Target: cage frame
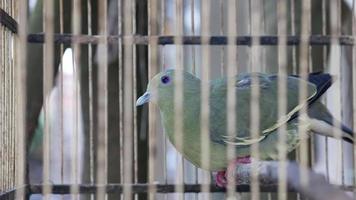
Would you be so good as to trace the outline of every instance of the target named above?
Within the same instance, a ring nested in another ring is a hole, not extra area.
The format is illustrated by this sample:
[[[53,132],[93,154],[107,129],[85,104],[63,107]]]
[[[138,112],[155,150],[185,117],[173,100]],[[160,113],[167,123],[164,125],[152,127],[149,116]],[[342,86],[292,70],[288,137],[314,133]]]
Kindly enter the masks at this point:
[[[176,36],[168,35],[162,35],[158,36],[150,35],[136,35],[132,36],[120,35],[109,35],[106,37],[99,35],[84,35],[60,34],[56,33],[54,36],[54,44],[97,44],[105,40],[109,43],[118,43],[119,40],[128,40],[133,42],[132,45],[149,45],[151,40],[157,40],[159,45],[171,45],[176,44],[174,40]],[[351,35],[344,35],[335,37],[331,35],[310,35],[307,41],[309,46],[324,46],[332,44],[332,39],[337,40],[339,45],[344,46],[355,46],[355,36]],[[103,188],[106,193],[122,193],[126,184],[108,184],[104,187],[98,185],[84,184],[80,184],[78,192],[80,193],[93,194],[97,192],[99,188]],[[25,190],[28,197],[33,194],[42,194],[43,184],[27,184],[22,188],[18,188],[0,193],[0,200],[5,199],[13,199],[17,190]],[[0,23],[17,35],[18,29],[18,22],[13,18],[0,7]],[[70,194],[72,185],[70,184],[52,184],[52,194]],[[258,37],[260,45],[278,45],[278,35],[262,35]],[[182,38],[182,44],[187,45],[201,45],[203,41],[202,36],[190,36],[184,35]],[[175,192],[176,184],[154,184],[157,193],[171,193]],[[27,43],[45,43],[45,37],[43,33],[30,33],[27,37]],[[208,45],[226,45],[228,38],[227,36],[209,36]],[[235,45],[251,46],[253,38],[252,36],[235,36]],[[198,193],[201,192],[202,184],[185,184],[181,186],[184,192]],[[131,184],[133,193],[147,193],[152,184]],[[302,41],[301,36],[287,35],[287,45],[299,45]],[[277,185],[260,185],[260,192],[273,192],[277,191]],[[247,192],[251,191],[250,185],[236,185],[236,192]],[[219,188],[214,185],[208,185],[209,192],[226,192],[226,188]],[[350,186],[336,186],[345,191],[354,191],[354,187]],[[288,188],[288,192],[297,192],[293,189]]]

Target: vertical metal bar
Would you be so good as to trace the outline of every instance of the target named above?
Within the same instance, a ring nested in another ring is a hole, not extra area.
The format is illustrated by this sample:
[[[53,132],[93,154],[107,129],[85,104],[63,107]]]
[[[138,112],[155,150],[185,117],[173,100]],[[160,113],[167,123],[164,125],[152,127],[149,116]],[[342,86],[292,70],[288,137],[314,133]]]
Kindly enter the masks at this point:
[[[16,103],[16,73],[15,69],[16,65],[15,66],[16,60],[15,56],[16,52],[15,39],[15,34],[11,32],[11,64],[12,74],[11,78],[12,82],[12,95],[11,93],[12,99],[12,115],[11,113],[12,120],[11,124],[12,130],[12,139],[11,137],[12,144],[12,148],[11,156],[12,164],[13,168],[12,169],[13,174],[12,187],[16,187],[16,159],[16,131]],[[16,17],[14,13],[15,13],[15,6],[16,2],[12,2],[11,5],[11,15],[12,17]]]
[[[8,55],[9,75],[9,103],[8,101],[9,113],[8,117],[9,131],[10,135],[9,136],[9,173],[11,176],[9,176],[9,188],[13,188],[14,187],[13,182],[14,176],[11,175],[13,175],[13,159],[12,154],[14,150],[13,147],[13,133],[14,135],[12,124],[12,120],[13,114],[12,110],[13,106],[12,102],[13,94],[12,92],[13,84],[12,74],[13,68],[11,61],[12,61],[11,54],[12,48],[11,44],[12,38],[12,33],[8,30],[9,33],[8,38]],[[11,17],[12,15],[11,7],[12,3],[10,1],[9,6],[9,8],[8,12]]]
[[[309,165],[310,166],[314,166],[315,160],[315,151],[314,147],[315,143],[315,137],[317,137],[313,134],[309,135],[308,147]],[[313,59],[312,54],[313,46],[311,45],[309,45],[308,56],[308,72],[313,72]],[[312,25],[312,18],[310,18],[311,22],[310,22]],[[312,35],[312,30],[310,33],[310,35]],[[312,9],[311,7],[311,11],[312,13]],[[313,29],[309,29],[311,30]]]
[[[4,52],[4,40],[5,36],[4,35],[5,29],[2,25],[1,28],[1,35],[0,33],[1,39],[1,48],[0,48],[2,60],[1,61],[1,76],[2,80],[1,85],[1,95],[2,93],[1,102],[1,125],[2,123],[1,132],[3,133],[6,131],[4,124],[5,122],[5,111],[4,113],[5,107],[5,84],[6,78],[4,74],[5,69],[4,68],[4,63],[5,57]],[[3,163],[1,169],[2,173],[2,177],[1,188],[5,188],[6,187],[5,182],[6,176],[6,172],[4,164]],[[2,133],[2,138],[1,142],[2,148],[2,158],[5,158],[5,149],[6,151],[5,144],[5,138],[6,138],[5,134],[3,134]],[[1,2],[1,7],[3,7],[3,2]]]
[[[341,183],[342,179],[340,175],[342,175],[342,153],[341,128],[340,130],[341,125],[339,121],[337,121],[341,119],[341,96],[340,92],[341,82],[339,78],[333,83],[335,89],[333,93],[334,98],[327,100],[332,100],[333,104],[333,116],[335,117],[333,123],[333,132],[334,136],[337,140],[333,142],[335,146],[333,147],[335,154],[337,161],[334,161],[335,165],[334,166],[336,171],[333,172],[334,176],[335,183]],[[340,46],[338,42],[338,37],[340,34],[340,14],[339,16],[340,0],[330,1],[330,16],[331,42],[331,52],[330,54],[331,58],[334,62],[330,62],[330,73],[339,77],[341,72],[339,65],[341,60],[341,50]]]
[[[259,62],[260,58],[260,48],[259,44],[260,26],[260,8],[259,1],[253,0],[251,3],[251,34],[252,38],[251,55],[251,71],[254,73],[260,71],[260,67],[261,63]],[[260,102],[259,98],[260,94],[259,79],[256,74],[253,74],[251,84],[251,96],[250,119],[250,131],[251,137],[254,141],[260,137]],[[256,200],[260,198],[258,175],[257,163],[259,159],[259,142],[251,144],[251,149],[252,165],[251,174],[251,188],[252,196],[251,198]]]
[[[15,150],[15,140],[14,119],[15,114],[14,110],[15,106],[14,101],[15,96],[14,95],[14,83],[15,79],[14,74],[14,55],[13,57],[14,51],[14,44],[13,46],[14,38],[14,33],[10,32],[9,45],[9,55],[10,75],[11,84],[10,91],[10,130],[12,134],[11,135],[10,140],[11,148],[10,155],[11,167],[10,172],[11,172],[13,176],[11,178],[11,187],[15,187],[14,183],[15,175],[15,164],[14,166],[15,160],[14,154]],[[14,2],[11,1],[9,11],[11,16],[14,17],[13,14],[13,10]]]
[[[354,43],[352,47],[352,82],[353,100],[353,130],[355,130],[356,126],[356,54],[356,44]],[[352,3],[352,35],[354,42],[356,39],[356,21],[355,17],[356,13],[356,0],[353,0]],[[353,146],[353,162],[354,160],[353,167],[355,171],[356,165],[356,146],[354,143]],[[356,196],[356,188],[354,188],[353,195],[354,199]],[[352,185],[356,185],[356,176],[354,176],[353,181],[354,184]],[[354,141],[356,141],[356,136],[355,134],[353,135]]]
[[[10,31],[8,30],[6,30],[6,58],[7,76],[7,83],[8,81],[7,88],[7,123],[8,137],[7,144],[8,148],[7,149],[8,164],[7,171],[8,169],[7,174],[11,175],[11,157],[10,157],[12,149],[11,148],[11,134],[12,136],[10,120],[11,118],[11,92],[11,84],[12,80],[11,79],[11,75],[10,54]],[[8,182],[7,180],[8,188],[9,190],[11,187],[11,181],[12,177],[10,176],[8,176]],[[10,13],[10,4],[11,3],[7,2],[7,13],[11,14]]]
[[[286,55],[287,49],[287,37],[286,39],[287,31],[287,2],[283,0],[279,0],[277,3],[278,32],[278,79],[278,119],[283,118],[287,113],[287,53]],[[278,199],[282,200],[287,199],[287,182],[286,178],[287,174],[286,165],[287,153],[286,138],[287,140],[286,124],[283,124],[278,130],[279,139],[278,144],[279,159],[278,178]]]
[[[89,160],[89,178],[90,184],[94,184],[95,180],[94,175],[94,167],[95,169],[94,162],[94,119],[93,112],[94,108],[93,95],[93,59],[92,57],[93,53],[92,48],[93,48],[92,44],[88,44],[88,76],[89,98]],[[88,35],[92,35],[92,7],[91,0],[87,0],[87,14],[88,12],[87,21]],[[90,195],[90,199],[92,200],[94,199],[94,195]]]
[[[45,199],[49,199],[51,191],[51,182],[50,178],[51,174],[50,168],[51,163],[50,159],[51,153],[51,142],[50,109],[50,96],[53,85],[53,74],[54,69],[53,65],[54,55],[54,0],[47,0],[43,2],[44,29],[45,39],[43,57],[44,62],[43,63],[43,102],[44,120],[43,149],[43,193]]]
[[[101,36],[103,36],[103,40],[98,44],[98,61],[98,98],[97,116],[98,121],[97,130],[97,162],[96,175],[97,185],[99,186],[97,190],[96,199],[103,199],[107,198],[104,187],[108,180],[107,176],[108,174],[108,165],[107,161],[108,149],[108,109],[108,85],[107,81],[108,75],[108,67],[107,63],[108,59],[107,50],[107,1],[103,1],[97,0],[98,8],[98,31]]]
[[[8,103],[8,99],[9,93],[8,95],[9,83],[9,79],[8,52],[8,30],[5,26],[3,29],[3,44],[2,48],[3,56],[3,62],[2,60],[3,65],[2,67],[3,69],[4,81],[3,85],[4,89],[3,107],[4,105],[3,111],[4,117],[3,121],[4,133],[3,131],[4,137],[4,157],[5,163],[3,164],[4,172],[4,188],[6,191],[9,187],[9,137],[11,133],[9,131],[8,117],[9,115],[8,110],[9,106]],[[8,5],[7,1],[4,1],[3,7],[4,11],[8,13]]]
[[[1,95],[2,93],[1,102],[1,115],[2,133],[5,133],[6,129],[4,125],[5,121],[5,96],[5,83],[6,79],[5,74],[5,67],[4,63],[5,59],[5,54],[4,56],[5,49],[4,45],[5,41],[5,29],[2,25],[1,28],[1,49],[0,47],[1,53],[1,58],[2,56],[1,65],[1,76],[2,80],[1,87]],[[1,168],[2,174],[2,182],[0,188],[6,189],[6,183],[5,185],[6,175],[6,169],[5,164],[2,164]],[[6,138],[6,134],[2,134],[2,138],[1,142],[2,148],[2,158],[5,158],[6,154],[6,146],[5,148],[6,142],[5,143]],[[3,7],[4,2],[1,2],[1,7]]]
[[[191,8],[191,27],[192,35],[195,35],[195,0],[190,0],[191,4],[190,6]],[[195,49],[196,51],[195,45],[193,45],[191,46],[192,54],[192,64],[193,62],[192,70],[193,74],[196,74],[196,63],[195,58],[196,60]],[[196,170],[196,176],[197,174],[197,168]],[[196,178],[197,180],[197,175]]]
[[[16,150],[17,154],[16,159],[16,185],[17,189],[15,195],[15,199],[25,199],[26,195],[26,191],[23,186],[25,185],[26,181],[26,148],[27,134],[25,134],[26,120],[26,111],[25,107],[26,103],[26,76],[27,70],[22,66],[26,66],[27,36],[27,2],[28,1],[24,0],[13,2],[16,6],[17,10],[19,23],[18,36],[16,42],[15,62],[16,70],[16,116],[17,124],[15,129],[16,133]]]
[[[1,98],[1,115],[2,133],[5,133],[6,129],[5,125],[5,106],[6,108],[5,101],[5,84],[6,80],[5,71],[5,63],[4,65],[5,57],[4,52],[5,52],[4,48],[5,44],[5,27],[1,27],[1,58],[2,56],[1,65],[1,76],[2,80],[1,87],[1,94],[3,95]],[[6,173],[5,164],[2,164],[1,170],[2,172],[2,179],[1,188],[4,188],[4,190],[6,186],[5,182],[6,178]],[[2,134],[2,144],[1,144],[3,149],[2,150],[2,158],[5,158],[6,154],[6,146],[5,148],[6,142],[5,143],[6,138],[6,134]],[[2,4],[4,3],[3,1]]]
[[[344,54],[342,50],[343,46],[342,48],[339,44],[339,55],[338,70],[340,74],[340,84],[338,88],[338,89],[340,93],[340,98],[338,99],[340,107],[340,113],[339,117],[340,116],[339,120],[335,119],[336,123],[336,127],[338,131],[338,132],[341,136],[342,133],[341,128],[341,120],[343,120],[342,113],[344,109],[348,109],[350,108],[344,106],[342,102],[342,95],[348,95],[343,93],[343,87],[345,87],[346,86],[342,86],[341,79],[345,79],[346,78],[344,73],[343,72],[342,68],[339,66],[343,66],[342,60],[346,58],[342,58]],[[340,151],[341,176],[341,185],[345,185],[345,160],[344,143],[340,135],[339,140]],[[342,31],[342,11],[341,6],[342,0],[338,0],[340,1],[336,1],[336,7],[337,13],[336,11],[337,17],[337,37],[341,36],[343,34]]]
[[[225,14],[224,0],[221,0],[220,3],[220,35],[224,35],[224,30],[225,22],[224,24],[225,17],[224,12]],[[221,47],[220,54],[221,63],[220,64],[220,72],[221,76],[224,76],[224,69],[225,65],[224,60],[225,62],[224,56],[225,50],[225,46],[222,45]]]
[[[291,31],[291,35],[296,35],[295,24],[295,17],[296,13],[295,4],[295,0],[291,0],[290,3],[290,11]],[[298,73],[297,66],[296,51],[296,47],[294,46],[292,46],[292,70],[293,74],[297,74]],[[324,0],[323,2],[325,2]]]
[[[156,135],[157,129],[156,125],[157,121],[157,108],[155,104],[149,103],[149,136],[148,140],[149,152],[149,163],[148,180],[150,185],[149,190],[149,199],[156,199],[156,187],[154,186],[155,176],[156,176],[155,171],[156,165],[155,167],[156,160],[157,142]],[[158,73],[158,42],[157,38],[153,38],[151,37],[149,41],[148,64],[149,64],[148,71],[148,80],[152,79],[154,75]],[[158,34],[158,25],[157,23],[158,19],[157,15],[158,9],[158,5],[156,0],[149,0],[148,3],[148,15],[149,19],[148,34],[150,36],[154,36]]]
[[[211,156],[210,149],[210,136],[209,132],[210,114],[210,105],[209,101],[210,91],[210,85],[209,81],[210,77],[210,50],[209,46],[210,32],[210,21],[211,1],[207,0],[201,3],[201,15],[202,23],[201,32],[202,40],[201,73],[201,115],[201,119],[200,125],[201,133],[201,161],[203,169],[209,169],[210,167]],[[203,193],[203,199],[210,199],[209,189],[211,189],[207,186],[211,183],[210,176],[204,174],[202,182],[203,182],[201,189]]]
[[[124,41],[124,70],[123,68],[124,75],[123,79],[124,83],[123,96],[123,100],[125,107],[123,108],[124,126],[123,139],[124,157],[124,161],[123,165],[124,169],[124,182],[125,186],[123,196],[124,194],[124,199],[131,199],[132,195],[131,193],[132,189],[129,183],[132,183],[132,171],[133,165],[132,160],[133,124],[133,84],[132,80],[133,74],[133,43],[132,39],[128,39],[130,40]],[[129,1],[123,1],[124,7],[123,6],[124,17],[124,26],[123,30],[125,36],[131,36],[133,33],[133,22],[132,18],[134,17],[132,12],[132,8],[135,2]]]
[[[5,173],[9,175],[9,135],[10,135],[8,123],[8,99],[9,93],[8,95],[9,83],[9,74],[8,69],[9,71],[8,62],[8,54],[7,56],[8,50],[8,30],[4,28],[4,49],[3,47],[4,55],[4,66],[5,72],[4,70],[5,80],[5,99],[4,103],[5,107],[4,113],[5,111],[5,125],[4,123],[5,131],[5,161],[6,159],[5,168]],[[5,188],[6,190],[9,186],[9,178],[7,175],[5,178]],[[7,6],[7,2],[5,0],[5,11],[8,12]]]
[[[4,40],[3,51],[4,57],[3,61],[4,75],[5,80],[4,83],[4,91],[5,95],[4,100],[4,122],[3,126],[5,127],[5,133],[4,131],[5,138],[4,140],[5,154],[4,158],[5,162],[4,164],[5,174],[9,174],[9,145],[8,147],[9,141],[9,135],[10,135],[8,123],[8,100],[9,78],[8,69],[9,71],[8,60],[8,54],[7,56],[8,50],[8,30],[4,28]],[[4,184],[5,186],[5,190],[7,190],[9,186],[9,176],[5,176]],[[6,13],[8,13],[7,4],[6,0],[5,2],[4,8]]]
[[[10,168],[10,150],[11,152],[10,139],[11,133],[10,129],[10,125],[9,121],[10,117],[10,107],[9,103],[10,101],[9,99],[10,95],[9,90],[10,92],[10,75],[9,54],[9,30],[5,28],[5,46],[4,50],[5,54],[5,66],[6,84],[5,88],[6,88],[5,100],[6,105],[5,109],[6,123],[6,142],[6,154],[7,160],[6,165],[7,163],[6,170],[6,174],[10,174],[11,173]],[[8,189],[12,186],[10,184],[11,178],[10,176],[6,176],[7,180],[6,181],[6,185],[7,185],[6,189]],[[6,2],[6,12],[9,13],[9,4],[10,3]]]
[[[135,105],[133,103],[133,156],[133,169],[134,167],[133,176],[133,183],[137,183],[138,181],[138,168],[139,170],[138,161],[138,145],[137,118],[137,109]],[[132,68],[132,76],[133,83],[132,87],[133,87],[132,101],[136,100],[137,98],[137,52],[136,45],[132,45],[132,63],[133,61]],[[131,7],[132,19],[132,33],[133,35],[137,33],[136,28],[136,15],[137,17],[136,10],[136,4],[137,4],[136,0],[132,0],[133,2]],[[134,193],[134,198],[138,200],[138,195]]]
[[[226,3],[228,4],[227,17],[227,34],[228,40],[227,47],[227,67],[226,71],[227,79],[227,106],[226,110],[233,111],[237,110],[236,106],[235,85],[235,74],[237,74],[237,69],[236,65],[237,65],[236,59],[237,47],[235,44],[235,38],[237,35],[237,25],[236,20],[237,2],[233,0],[230,0]],[[236,133],[236,128],[235,124],[236,120],[236,112],[226,112],[227,122],[227,134],[230,138],[234,138]],[[236,194],[235,189],[235,183],[236,185],[235,177],[231,177],[231,175],[227,175],[227,198],[235,198]],[[230,162],[234,160],[236,156],[235,149],[235,145],[231,144],[227,144],[227,149],[226,156],[228,161]]]
[[[340,150],[341,156],[340,154],[341,162],[341,185],[344,185],[345,183],[345,162],[344,141],[343,143],[341,136],[340,139]],[[342,32],[342,11],[341,6],[342,0],[340,0],[336,2],[337,6],[336,8],[337,10],[337,35],[338,37],[341,36]],[[340,90],[340,99],[339,97],[340,105],[340,115],[339,122],[343,119],[342,117],[342,113],[345,107],[346,106],[342,104],[342,95],[346,95],[347,94],[343,94],[343,90],[342,88],[346,86],[342,86],[341,79],[343,79],[345,78],[341,76],[345,76],[345,75],[342,70],[341,67],[339,67],[340,79],[340,87],[337,88]],[[339,64],[338,62],[339,66],[343,66],[342,65],[343,55],[344,54],[340,45]],[[340,134],[342,134],[340,127],[341,127],[341,123],[339,123],[335,125],[337,127]]]
[[[261,12],[261,25],[260,32],[261,36],[263,34],[265,35],[269,33],[267,33],[266,22],[266,17],[265,5],[265,1],[261,1],[261,7],[262,7],[259,12]],[[266,60],[267,48],[264,46],[262,46],[260,52],[261,50],[261,65],[260,67],[262,72],[266,72],[267,70],[267,58]]]
[[[162,149],[164,157],[163,160],[163,174],[164,184],[167,184],[167,177],[168,179],[167,172],[167,147],[168,141],[167,136],[164,132],[163,135],[163,149]],[[166,19],[165,21],[166,13],[166,0],[161,0],[161,12],[160,21],[161,25],[160,30],[160,34],[163,35],[165,34],[165,27]],[[162,71],[165,67],[165,48],[164,46],[160,46],[161,64],[161,69]],[[167,194],[164,194],[164,199],[167,199]]]
[[[26,143],[27,139],[25,132],[26,123],[25,119],[26,113],[25,107],[26,103],[26,68],[22,68],[26,63],[26,58],[27,44],[26,40],[27,30],[27,5],[26,0],[22,0],[14,2],[16,6],[18,15],[19,23],[19,29],[18,36],[16,41],[16,52],[15,56],[16,75],[16,118],[17,124],[15,129],[16,133],[16,149],[17,153],[16,160],[16,187],[20,189],[17,189],[15,195],[16,199],[25,199],[26,192],[22,186],[24,186],[26,182],[25,180],[26,174]]]
[[[123,56],[122,50],[123,52],[122,44],[123,46],[122,40],[120,37],[118,42],[119,48],[118,49],[119,67],[119,71],[118,69],[119,77],[119,112],[120,120],[119,124],[120,140],[120,147],[123,147],[123,143],[124,139],[123,140],[124,130],[123,123],[124,119],[123,108],[123,79],[122,81],[123,73]],[[117,14],[118,20],[117,18],[118,24],[118,34],[121,35],[122,33],[123,12],[122,9],[123,1],[119,0],[117,5],[118,7],[118,16]],[[123,163],[124,153],[123,148],[120,148],[120,182],[123,183],[124,181],[124,170],[123,166],[124,162]]]
[[[2,125],[1,128],[1,132],[4,133],[6,130],[4,125],[3,125],[5,122],[5,111],[4,113],[5,107],[5,81],[6,81],[4,73],[5,69],[4,68],[4,61],[5,56],[3,55],[5,51],[4,50],[4,27],[0,26],[0,36],[1,42],[0,51],[2,60],[1,61],[1,80],[2,78],[1,87],[1,95],[2,93],[1,102],[1,117],[0,121]],[[1,164],[1,179],[0,188],[4,188],[6,187],[5,183],[6,173],[5,168],[5,164]],[[1,158],[5,157],[5,135],[6,134],[2,134],[1,145],[2,149],[2,153]],[[3,2],[1,2],[1,8],[3,8]]]
[[[120,119],[119,123],[120,141],[120,152],[120,182],[124,184],[124,170],[123,165],[124,155],[123,146],[124,130],[123,123],[124,119],[123,110],[123,43],[121,38],[119,38],[118,45],[119,45],[118,49],[118,63],[119,71],[118,69],[119,76],[118,74],[119,80],[119,115]],[[118,2],[118,35],[122,35],[123,9],[122,11],[123,2],[124,1],[120,0]]]
[[[4,56],[2,55],[3,51],[3,31],[4,27],[0,26],[0,56],[1,60],[0,65],[0,95],[1,93],[0,100],[0,123],[3,124],[4,115],[3,108],[3,99],[5,95],[4,96],[3,89],[4,78],[3,75],[3,65],[2,63],[4,59],[3,58]],[[1,164],[0,171],[0,188],[3,189],[4,187],[4,168]],[[0,155],[2,159],[4,156],[4,134],[0,134],[0,142],[1,148]],[[1,133],[5,132],[4,131],[4,126],[1,126],[0,129]],[[2,7],[2,1],[0,1],[0,7]]]
[[[6,131],[5,121],[6,117],[5,112],[6,105],[5,104],[5,96],[6,98],[5,89],[6,78],[5,71],[5,27],[1,27],[1,54],[3,59],[1,61],[1,71],[2,81],[1,92],[3,96],[1,99],[1,110],[2,114],[1,119],[2,129],[2,133],[5,133]],[[5,148],[6,142],[6,135],[4,134],[2,134],[2,148],[3,146],[2,158],[6,158],[6,146]],[[2,166],[3,180],[2,184],[2,188],[6,189],[6,169],[5,165],[7,164],[3,164]],[[4,7],[4,2],[5,4],[4,0],[2,3],[2,7]]]
[[[5,36],[6,38],[5,31],[6,31],[4,27],[3,26],[2,33],[2,46],[1,51],[2,49],[2,54],[3,58],[1,62],[2,66],[1,65],[2,71],[3,80],[2,91],[4,96],[2,100],[2,112],[3,116],[2,121],[3,129],[4,129],[3,133],[6,133],[6,75],[5,62],[6,58],[5,51]],[[6,163],[5,163],[2,165],[4,177],[3,180],[3,188],[6,189],[6,173],[7,175],[6,168]],[[6,159],[6,134],[3,134],[3,158]],[[3,8],[5,3],[6,2],[3,2]]]
[[[133,164],[134,168],[133,175],[133,183],[137,183],[138,181],[138,168],[139,170],[138,161],[138,145],[137,118],[137,110],[136,106],[133,105]],[[137,61],[136,56],[137,58],[137,52],[136,45],[133,45],[132,50],[133,48],[133,54],[132,58],[133,64],[132,69],[133,69],[132,73],[133,87],[133,101],[137,99],[137,70]],[[132,0],[133,2],[131,9],[132,15],[132,34],[133,34],[137,33],[136,28],[136,15],[137,17],[136,10],[136,0]],[[139,195],[135,194],[134,195],[135,199],[137,199]]]
[[[11,107],[10,100],[11,95],[10,91],[11,87],[11,74],[10,70],[11,70],[10,66],[9,57],[10,48],[9,43],[10,35],[9,30],[6,30],[6,58],[7,78],[7,96],[6,94],[7,100],[6,99],[7,109],[7,114],[6,121],[8,134],[7,139],[7,155],[8,159],[7,164],[7,174],[11,175],[11,161],[10,152],[12,151],[11,146],[11,135],[12,135],[10,123],[10,119],[11,114],[10,111]],[[7,189],[11,188],[11,176],[7,176]],[[9,3],[7,3],[7,13],[9,13]]]
[[[7,138],[6,129],[6,72],[5,63],[6,57],[5,53],[6,43],[5,45],[6,39],[5,41],[6,35],[6,30],[3,26],[2,29],[2,44],[1,51],[3,59],[2,58],[1,64],[2,74],[3,78],[2,89],[3,96],[4,95],[2,99],[2,115],[3,137],[3,157],[2,157],[5,161],[4,165],[3,163],[2,165],[3,175],[3,187],[6,191],[7,184],[6,186],[6,180],[7,178],[6,173],[7,175],[6,168],[6,164],[7,164],[6,159],[6,136]]]
[[[12,125],[13,109],[12,98],[13,100],[13,92],[12,94],[13,88],[13,75],[12,56],[12,38],[13,34],[9,29],[8,32],[8,56],[9,76],[9,101],[8,105],[9,109],[8,121],[9,125],[9,133],[10,131],[9,140],[9,173],[7,174],[13,175],[9,177],[9,189],[14,187],[13,182],[14,177],[13,170],[13,159],[12,154],[14,150],[13,145],[13,137],[14,133]],[[9,7],[8,11],[10,16],[12,16],[12,9],[11,11],[12,2],[9,2]]]
[[[195,7],[196,3],[195,0],[190,0],[191,5],[190,3],[191,25],[191,29],[192,35],[194,35],[196,34],[195,17]],[[192,62],[192,73],[197,76],[197,72],[196,67],[197,69],[196,62],[196,49],[197,49],[195,45],[193,45],[191,46],[192,54],[192,58],[191,56]],[[194,167],[194,179],[195,177],[194,183],[198,184],[199,182],[199,169],[196,167]],[[197,199],[199,198],[199,194],[194,194],[194,198]],[[208,174],[203,174],[203,180],[204,178],[204,177]],[[210,2],[206,2],[207,5]],[[209,175],[210,177],[210,174]]]
[[[328,137],[325,136],[325,159],[326,157],[325,163],[326,177],[328,181],[330,177],[329,172],[329,167],[328,156],[329,152],[328,147],[329,147],[328,142]],[[326,35],[327,34],[326,31],[327,26],[326,25],[326,10],[327,12],[326,5],[326,1],[322,1],[322,35]],[[324,69],[327,69],[327,47],[325,46],[323,46],[323,66]]]
[[[160,34],[163,35],[165,34],[165,27],[166,19],[165,21],[166,13],[166,0],[161,0],[161,8],[160,12],[161,10],[160,16],[161,14],[160,18],[161,16],[160,21],[161,26],[160,29]]]
[[[174,82],[175,86],[174,95],[174,139],[176,143],[176,148],[182,152],[184,151],[183,134],[183,96],[184,92],[183,81],[183,47],[182,43],[183,27],[183,0],[177,0],[175,3],[176,8],[176,12],[175,21],[176,19],[175,30],[176,34],[175,35],[174,41],[176,49],[176,70]],[[179,155],[178,158],[175,192],[177,192],[178,199],[183,199],[184,195],[182,194],[183,192],[184,175],[183,160],[182,156]]]
[[[8,110],[8,115],[7,119],[9,136],[8,137],[8,174],[10,175],[8,179],[8,189],[12,188],[13,187],[12,182],[13,177],[11,177],[12,173],[12,159],[11,154],[13,150],[12,147],[12,135],[13,135],[11,123],[12,115],[12,105],[11,103],[12,95],[11,91],[12,87],[12,81],[11,77],[12,73],[11,59],[10,54],[11,56],[11,33],[8,29],[7,31],[8,35],[7,36],[7,40],[8,46],[6,52],[7,52],[7,56],[8,76],[8,100],[7,104]],[[8,12],[11,17],[11,4],[9,1],[8,6]]]
[[[64,96],[63,73],[63,62],[60,63],[59,76],[59,104],[60,116],[59,120],[60,124],[59,126],[60,136],[60,150],[59,148],[60,154],[60,164],[61,162],[60,171],[60,183],[64,184],[64,122],[63,124],[64,118],[64,107],[63,102]],[[60,29],[60,33],[61,35],[64,31],[64,25],[63,4],[63,0],[59,0],[59,11]],[[63,44],[60,44],[60,54],[61,58],[63,57],[64,49],[64,48]],[[63,61],[63,58],[59,60]]]
[[[74,123],[73,130],[74,136],[72,140],[71,150],[72,154],[71,171],[71,178],[72,184],[70,190],[73,199],[78,199],[79,183],[80,178],[79,175],[78,155],[79,153],[78,147],[79,139],[79,111],[80,89],[80,65],[81,67],[80,58],[81,56],[80,45],[77,43],[72,44],[73,52],[73,72],[74,86],[73,90],[74,94],[75,106],[74,117]],[[80,0],[73,0],[72,3],[72,31],[74,35],[79,35],[81,32],[81,4],[82,4]]]
[[[4,91],[4,84],[5,80],[4,71],[4,63],[3,65],[4,57],[3,53],[4,51],[4,27],[2,26],[0,26],[0,35],[1,39],[0,54],[2,59],[1,60],[1,76],[0,74],[1,80],[1,86],[0,90],[1,94],[1,99],[0,97],[1,103],[0,107],[1,111],[1,117],[0,121],[2,125],[1,128],[1,133],[4,133],[5,131],[5,126],[3,126],[4,122],[4,100],[5,96]],[[1,179],[0,188],[5,188],[5,172],[5,168],[2,163],[0,171],[1,175]],[[1,134],[1,145],[2,149],[0,157],[1,156],[3,159],[5,156],[5,134]],[[0,6],[3,7],[3,3],[2,1]]]
[[[8,51],[7,44],[7,30],[3,28],[3,47],[2,47],[4,59],[2,60],[4,73],[4,111],[3,109],[4,115],[4,122],[3,124],[5,131],[3,132],[4,136],[4,155],[3,160],[4,158],[5,162],[3,165],[4,169],[4,174],[8,174],[8,163],[9,165],[8,158],[8,136],[9,134],[8,129],[8,125],[7,121],[8,117],[8,104],[7,106],[8,100],[7,101],[8,93],[8,76],[7,49]],[[4,189],[7,190],[8,184],[8,176],[5,176],[4,183]],[[5,10],[5,12],[7,12],[7,8],[6,1],[5,1],[3,6]]]
[[[299,70],[300,78],[305,81],[300,81],[299,90],[299,104],[303,103],[307,97],[307,86],[308,66],[309,38],[311,31],[310,32],[311,26],[311,4],[310,0],[302,0],[302,10],[301,17],[302,15],[301,26],[301,33],[300,56],[300,72]],[[308,153],[308,145],[306,139],[301,139],[300,144],[300,163],[302,167],[307,167],[309,158]],[[302,186],[307,186],[308,177],[305,171],[301,170],[300,173]],[[304,136],[307,132],[306,127],[299,123],[298,129],[298,133],[301,138],[306,138],[302,136]],[[307,107],[305,106],[299,111],[299,121],[303,120],[307,114]]]

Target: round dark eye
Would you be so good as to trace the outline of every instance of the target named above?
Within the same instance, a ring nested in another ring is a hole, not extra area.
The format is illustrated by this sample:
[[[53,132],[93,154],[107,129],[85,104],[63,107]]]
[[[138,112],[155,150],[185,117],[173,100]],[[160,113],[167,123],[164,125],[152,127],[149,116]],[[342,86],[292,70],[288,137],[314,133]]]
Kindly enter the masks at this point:
[[[161,82],[164,84],[166,84],[170,82],[170,77],[166,75],[161,77]]]

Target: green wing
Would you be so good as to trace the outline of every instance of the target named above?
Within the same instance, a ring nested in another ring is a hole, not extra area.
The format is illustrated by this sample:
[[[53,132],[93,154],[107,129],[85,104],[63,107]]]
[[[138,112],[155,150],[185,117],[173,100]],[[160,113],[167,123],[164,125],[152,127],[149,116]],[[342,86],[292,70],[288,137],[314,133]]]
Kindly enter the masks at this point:
[[[287,76],[287,115],[279,119],[278,116],[278,77],[275,75],[270,75],[258,73],[253,74],[246,74],[235,76],[235,94],[236,100],[235,113],[235,130],[236,134],[233,136],[228,136],[227,131],[227,112],[232,112],[226,108],[227,84],[227,79],[221,79],[211,82],[210,107],[211,111],[210,116],[210,129],[211,139],[215,142],[224,144],[228,143],[238,145],[249,145],[253,143],[258,142],[271,132],[279,127],[290,119],[292,115],[300,110],[307,102],[311,98],[316,94],[317,90],[316,86],[308,82],[303,81],[307,84],[308,97],[300,103],[299,100],[299,85],[303,80],[295,77]],[[251,105],[251,97],[252,75],[258,77],[259,83],[259,99],[260,115],[259,122],[260,138],[253,140],[250,135]]]

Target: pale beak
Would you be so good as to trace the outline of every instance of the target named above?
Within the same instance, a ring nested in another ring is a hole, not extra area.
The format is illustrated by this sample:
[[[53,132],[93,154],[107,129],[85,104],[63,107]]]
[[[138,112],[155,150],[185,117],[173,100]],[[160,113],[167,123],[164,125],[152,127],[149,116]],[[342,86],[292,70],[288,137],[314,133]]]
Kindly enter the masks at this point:
[[[149,92],[145,92],[142,96],[138,98],[136,102],[136,106],[140,106],[150,101],[151,94]]]

